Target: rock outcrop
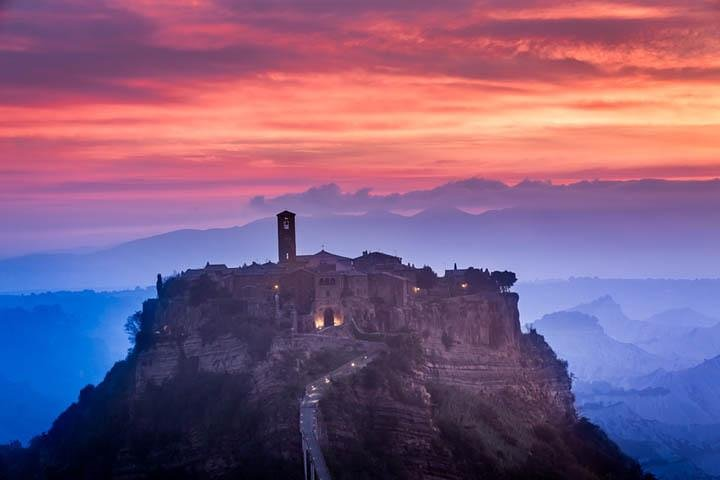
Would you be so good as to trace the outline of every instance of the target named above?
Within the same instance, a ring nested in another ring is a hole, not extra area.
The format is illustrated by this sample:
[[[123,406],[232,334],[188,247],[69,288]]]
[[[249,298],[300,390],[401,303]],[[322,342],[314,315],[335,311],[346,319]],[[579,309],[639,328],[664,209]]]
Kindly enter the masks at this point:
[[[566,369],[539,335],[520,333],[516,294],[494,292],[442,297],[420,296],[402,307],[375,304],[347,306],[358,326],[377,335],[358,340],[349,322],[324,334],[298,334],[293,331],[292,312],[282,310],[271,300],[250,307],[218,285],[208,285],[208,278],[171,284],[160,300],[146,302],[134,352],[117,364],[100,385],[82,390],[78,402],[61,415],[47,434],[37,438],[29,449],[0,448],[0,474],[10,478],[251,478],[256,479],[303,478],[297,408],[306,384],[370,349],[369,340],[385,339],[389,349],[358,374],[334,383],[320,407],[321,441],[333,475],[336,479],[377,478],[440,479],[488,478],[641,478],[641,471],[597,430],[576,417]]]
[[[517,296],[513,294],[478,294],[450,298],[421,300],[414,304],[400,328],[417,333],[407,336],[384,358],[354,378],[335,386],[336,394],[327,396],[322,405],[327,455],[337,478],[410,478],[439,479],[490,478],[640,478],[640,468],[624,457],[602,433],[576,416],[566,367],[537,333],[521,334],[518,321]]]

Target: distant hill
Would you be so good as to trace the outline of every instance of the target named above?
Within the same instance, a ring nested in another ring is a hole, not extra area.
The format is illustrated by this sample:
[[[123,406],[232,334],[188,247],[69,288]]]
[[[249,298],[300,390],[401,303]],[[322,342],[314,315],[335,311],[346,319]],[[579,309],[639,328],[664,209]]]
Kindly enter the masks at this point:
[[[720,472],[720,425],[686,425],[678,426],[644,418],[636,413],[623,402],[606,405],[588,403],[579,407],[580,411],[603,429],[627,453],[638,460],[642,465],[664,480],[715,480]]]
[[[568,361],[570,370],[577,378],[587,381],[596,380],[614,381],[620,383],[627,377],[654,371],[664,365],[664,360],[632,344],[618,341],[608,336],[600,325],[597,318],[577,311],[565,311],[546,315],[532,325],[543,335],[559,357]]]
[[[711,327],[720,323],[720,319],[702,314],[691,308],[673,308],[656,314],[646,319],[646,322],[651,324],[675,326],[694,328]]]
[[[629,454],[663,480],[717,480],[720,475],[720,359],[720,328],[712,316],[700,313],[694,308],[682,307],[683,303],[712,312],[717,298],[718,281],[572,279],[568,281],[520,285],[521,297],[536,307],[556,295],[555,301],[562,303],[604,291],[611,292],[556,313],[544,316],[534,324],[560,356],[568,360],[570,369],[576,378],[573,389],[579,410],[600,426]],[[625,306],[615,301],[615,295],[626,299],[641,319],[643,312],[655,311],[640,322],[625,314]]]
[[[674,335],[659,335],[652,339],[649,339],[643,342],[642,346],[653,353],[670,358],[671,357],[683,358],[695,363],[699,363],[720,354],[720,323],[710,327],[702,327],[689,329],[685,328],[677,328]]]
[[[642,376],[628,382],[630,389],[602,389],[592,392],[593,401],[608,404],[621,401],[644,418],[677,425],[698,424],[720,424],[720,355],[692,368],[670,372],[658,371],[646,376]]]
[[[597,318],[604,331],[610,336],[616,339],[627,342],[631,342],[637,339],[643,329],[646,325],[642,322],[628,318],[623,311],[621,306],[609,295],[605,295],[593,301],[579,305],[571,309],[571,311],[577,311]]]
[[[298,248],[301,253],[316,252],[324,245],[327,249],[345,255],[356,256],[363,250],[381,250],[402,255],[406,261],[428,263],[439,271],[454,264],[509,269],[517,272],[520,279],[563,278],[573,276],[685,278],[689,276],[710,277],[720,273],[720,258],[716,253],[716,245],[720,243],[720,230],[712,226],[720,223],[720,213],[708,210],[702,222],[690,221],[682,210],[666,212],[661,219],[646,215],[644,211],[616,208],[586,210],[535,208],[516,208],[490,211],[477,215],[443,207],[428,209],[413,216],[402,216],[377,210],[363,215],[332,215],[298,218]],[[0,292],[95,288],[129,288],[151,284],[156,273],[168,274],[208,262],[235,265],[276,258],[275,219],[267,218],[238,227],[206,230],[182,230],[130,242],[111,248],[84,254],[29,255],[0,261]]]
[[[564,280],[523,281],[522,277],[514,289],[521,295],[521,314],[525,322],[533,321],[547,313],[574,308],[578,305],[592,302],[604,296],[610,296],[614,302],[622,306],[623,314],[632,319],[638,320],[647,319],[648,323],[660,324],[668,321],[673,327],[677,325],[675,312],[687,312],[688,307],[704,317],[720,318],[720,279],[698,279],[694,280],[672,279],[628,279],[587,277]],[[661,314],[658,322],[653,322],[652,316]],[[719,277],[717,272],[713,277]]]
[[[576,383],[574,390],[579,410],[600,426],[628,453],[663,480],[706,479],[717,479],[720,475],[720,355],[692,368],[671,372],[661,370],[627,381],[627,388],[621,388],[604,382]]]
[[[633,320],[627,317],[618,303],[611,297],[606,295],[594,301],[574,307],[572,311],[582,312],[597,317],[604,330],[612,337],[625,342],[632,343],[651,353],[673,361],[676,368],[686,368],[720,354],[720,325],[713,318],[699,313],[689,308],[671,309],[652,316],[644,321]],[[697,327],[698,324],[703,325],[711,324],[711,327]]]

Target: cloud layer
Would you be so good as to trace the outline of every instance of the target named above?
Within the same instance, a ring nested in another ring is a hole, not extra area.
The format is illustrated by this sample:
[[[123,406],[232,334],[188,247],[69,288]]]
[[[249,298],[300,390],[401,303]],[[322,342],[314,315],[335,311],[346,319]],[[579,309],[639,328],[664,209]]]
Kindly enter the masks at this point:
[[[430,189],[390,194],[373,194],[371,189],[366,188],[351,192],[343,192],[337,184],[329,184],[312,188],[300,193],[282,195],[271,198],[256,196],[250,202],[251,207],[262,213],[274,213],[286,207],[307,214],[328,214],[371,213],[377,211],[392,211],[406,213],[417,211],[461,209],[476,212],[488,210],[514,208],[526,210],[571,212],[576,211],[596,212],[601,211],[647,211],[649,215],[662,215],[669,211],[679,209],[692,213],[700,219],[705,211],[717,211],[720,207],[720,180],[696,181],[641,180],[635,181],[585,181],[562,185],[555,185],[549,182],[526,181],[513,185],[491,180],[474,178],[450,183]]]

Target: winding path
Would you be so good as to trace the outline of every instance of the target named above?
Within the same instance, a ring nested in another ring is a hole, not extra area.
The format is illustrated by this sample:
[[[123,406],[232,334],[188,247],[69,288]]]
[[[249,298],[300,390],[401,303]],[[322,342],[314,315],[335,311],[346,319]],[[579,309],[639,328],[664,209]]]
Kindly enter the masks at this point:
[[[380,353],[381,348],[358,357],[306,386],[305,394],[300,405],[300,427],[303,455],[304,476],[305,480],[332,480],[322,452],[318,438],[318,406],[320,400],[332,381],[353,374],[366,366]]]

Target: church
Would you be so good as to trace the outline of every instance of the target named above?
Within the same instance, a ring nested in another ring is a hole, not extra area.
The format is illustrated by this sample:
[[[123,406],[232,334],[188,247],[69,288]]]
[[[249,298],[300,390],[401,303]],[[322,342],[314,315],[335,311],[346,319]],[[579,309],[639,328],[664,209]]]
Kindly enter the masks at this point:
[[[360,257],[352,258],[330,253],[323,249],[313,255],[296,255],[296,215],[292,212],[284,211],[277,214],[278,258],[276,269],[278,276],[277,288],[284,303],[290,302],[300,316],[310,315],[315,329],[342,325],[352,308],[360,304],[365,304],[371,299],[382,302],[388,306],[404,307],[415,288],[414,269],[402,264],[402,258],[379,252],[364,252]]]

